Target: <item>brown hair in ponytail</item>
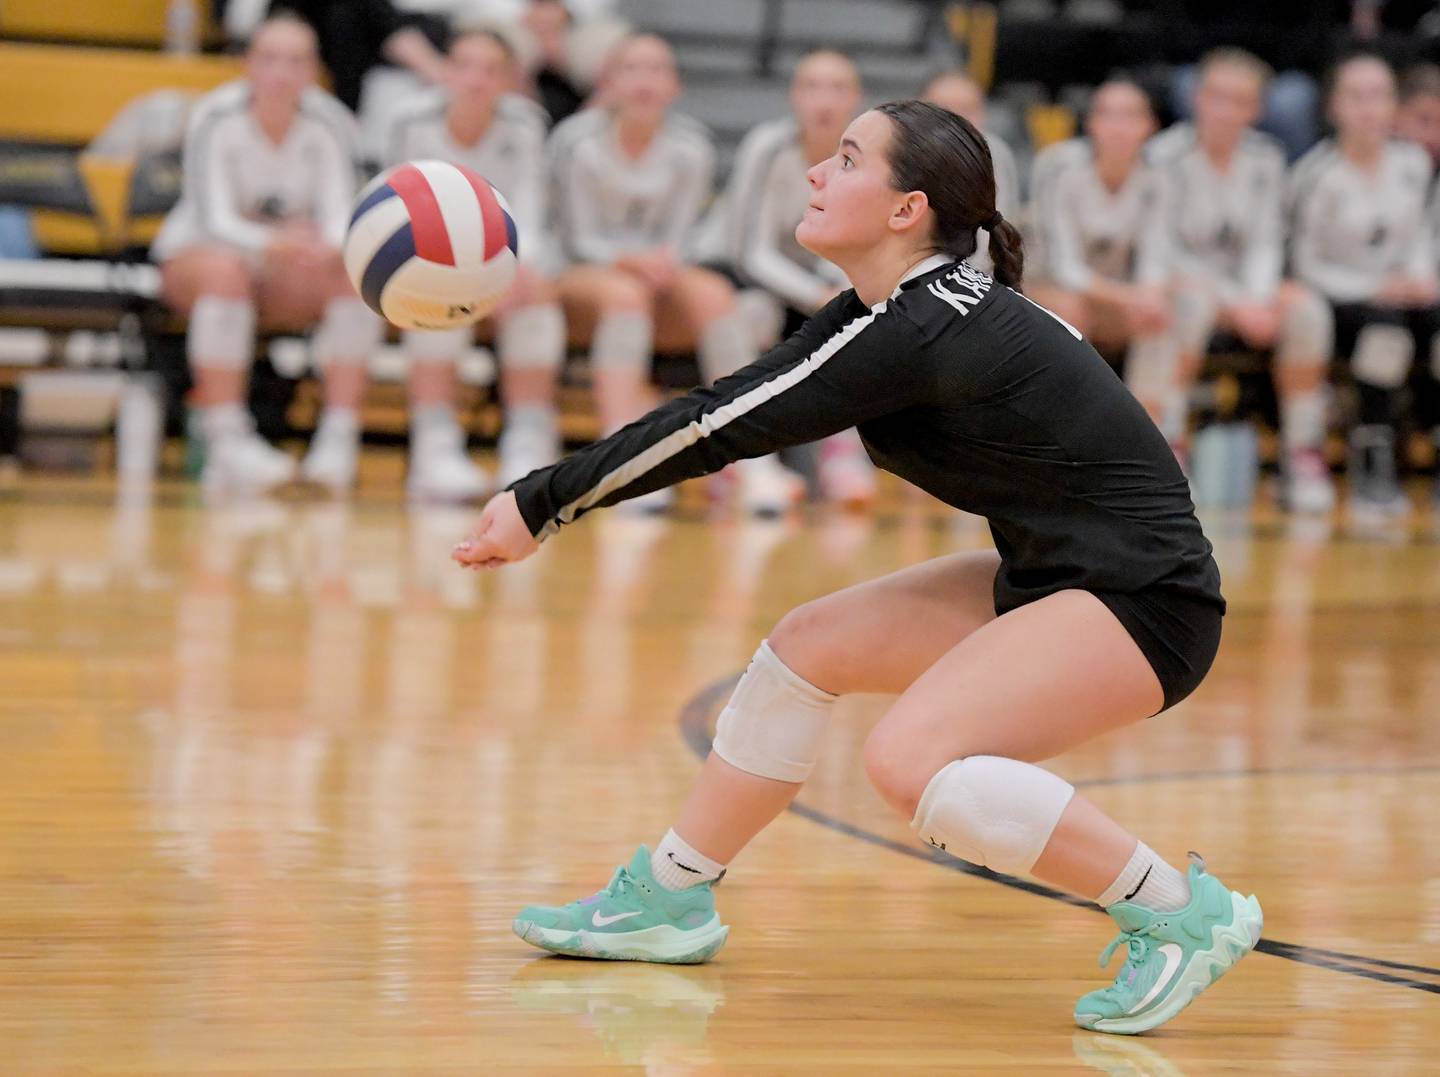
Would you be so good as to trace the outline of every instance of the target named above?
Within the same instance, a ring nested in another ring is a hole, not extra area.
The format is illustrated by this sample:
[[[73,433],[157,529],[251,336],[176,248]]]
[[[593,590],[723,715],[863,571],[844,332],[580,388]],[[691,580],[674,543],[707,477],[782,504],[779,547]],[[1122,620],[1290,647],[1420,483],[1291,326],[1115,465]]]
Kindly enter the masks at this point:
[[[901,191],[924,191],[935,218],[932,239],[935,249],[960,259],[975,254],[978,228],[989,230],[989,251],[998,282],[1018,288],[1023,275],[1023,241],[1017,228],[1000,215],[995,205],[996,187],[993,164],[987,140],[969,121],[933,104],[914,99],[883,104],[874,110],[888,118],[893,129],[888,154],[894,187]]]

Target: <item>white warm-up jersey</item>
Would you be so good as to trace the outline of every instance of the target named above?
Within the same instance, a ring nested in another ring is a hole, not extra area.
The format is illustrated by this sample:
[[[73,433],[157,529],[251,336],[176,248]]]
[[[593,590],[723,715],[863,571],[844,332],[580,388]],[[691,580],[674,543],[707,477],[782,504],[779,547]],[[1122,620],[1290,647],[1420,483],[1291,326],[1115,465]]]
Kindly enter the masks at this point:
[[[1291,271],[1301,280],[1336,302],[1362,302],[1373,298],[1389,276],[1399,273],[1428,278],[1436,274],[1433,228],[1427,205],[1431,178],[1429,157],[1419,146],[1397,140],[1388,144],[1374,173],[1359,170],[1331,139],[1318,144],[1296,163],[1290,174]]]
[[[545,128],[530,102],[510,94],[499,101],[492,124],[477,142],[466,146],[456,142],[447,121],[448,98],[443,93],[425,92],[398,108],[385,140],[385,166],[432,158],[464,166],[482,175],[506,199],[517,228],[520,259],[533,264],[545,263],[548,247],[543,231],[545,183]]]
[[[1147,146],[1147,159],[1165,172],[1175,212],[1171,214],[1173,268],[1177,276],[1206,284],[1223,303],[1269,299],[1279,286],[1284,259],[1283,206],[1287,164],[1282,147],[1267,135],[1253,131],[1244,134],[1224,171],[1218,168],[1200,144],[1193,124],[1179,123],[1154,137]]]
[[[741,141],[724,199],[724,258],[746,282],[765,290],[800,312],[810,314],[845,286],[845,277],[838,267],[801,247],[794,234],[807,208],[811,192],[806,176],[808,168],[796,120],[785,118],[759,124]]]
[[[187,127],[183,152],[182,194],[152,246],[152,257],[160,262],[192,246],[215,245],[255,252],[265,249],[276,226],[295,217],[313,221],[328,240],[338,248],[343,241],[357,188],[358,136],[353,117],[338,100],[316,87],[304,91],[298,112],[281,144],[273,143],[260,128],[250,108],[250,86],[243,80],[226,84],[202,99],[194,108]]]
[[[672,112],[638,160],[622,152],[615,135],[610,112],[592,108],[569,118],[553,129],[548,146],[550,232],[565,262],[607,264],[624,255],[662,247],[683,249],[704,205],[712,194],[715,153],[711,138],[697,122]]]
[[[1090,145],[1077,138],[1048,148],[1036,157],[1033,175],[1033,204],[1034,224],[1039,241],[1041,274],[1063,288],[1083,292],[1096,274],[1115,280],[1161,285],[1167,281],[1171,262],[1166,179],[1158,169],[1139,161],[1118,191],[1107,188],[1096,171]]]

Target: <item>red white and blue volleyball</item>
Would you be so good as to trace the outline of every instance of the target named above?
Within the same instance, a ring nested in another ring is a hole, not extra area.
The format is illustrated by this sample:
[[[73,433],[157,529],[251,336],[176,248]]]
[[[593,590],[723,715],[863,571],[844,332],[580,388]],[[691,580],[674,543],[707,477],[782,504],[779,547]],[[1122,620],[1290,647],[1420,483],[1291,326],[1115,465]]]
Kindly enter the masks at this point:
[[[503,197],[478,173],[459,165],[434,159],[402,164],[377,176],[358,196],[344,246],[344,265],[357,292],[371,308],[396,326],[407,329],[447,329],[474,323],[492,310],[515,280],[518,239],[513,217]]]

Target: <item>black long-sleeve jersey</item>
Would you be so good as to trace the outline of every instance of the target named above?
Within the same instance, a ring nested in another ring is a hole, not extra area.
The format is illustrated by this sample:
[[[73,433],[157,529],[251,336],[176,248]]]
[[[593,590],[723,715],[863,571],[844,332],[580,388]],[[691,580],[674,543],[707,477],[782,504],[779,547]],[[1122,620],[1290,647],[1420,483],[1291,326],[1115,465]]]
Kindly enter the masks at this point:
[[[994,586],[999,613],[1070,588],[1131,593],[1157,584],[1224,607],[1211,546],[1196,519],[1187,483],[1166,440],[1108,365],[1075,330],[1046,310],[965,263],[937,255],[916,267],[887,300],[868,308],[851,290],[839,295],[785,342],[734,375],[672,401],[618,432],[513,485],[520,512],[534,536],[543,539],[592,508],[605,506],[751,458],[857,426],[874,462],[953,506],[987,517],[1003,563]]]

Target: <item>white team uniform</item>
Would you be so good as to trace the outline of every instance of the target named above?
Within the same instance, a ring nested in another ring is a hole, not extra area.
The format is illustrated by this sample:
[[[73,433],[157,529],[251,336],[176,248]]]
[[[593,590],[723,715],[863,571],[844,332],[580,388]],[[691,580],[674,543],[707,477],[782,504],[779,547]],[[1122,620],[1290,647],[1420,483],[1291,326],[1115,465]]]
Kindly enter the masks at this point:
[[[553,129],[548,146],[550,232],[565,264],[607,264],[624,255],[661,247],[683,251],[703,207],[712,194],[716,150],[701,124],[671,112],[640,159],[623,154],[616,140],[609,111],[592,108],[569,118]]]
[[[1390,275],[1402,273],[1429,278],[1436,272],[1432,219],[1427,206],[1431,177],[1430,160],[1423,149],[1407,142],[1393,141],[1387,145],[1376,174],[1369,176],[1355,167],[1332,140],[1322,141],[1296,163],[1290,176],[1291,258],[1294,274],[1335,303],[1357,303],[1372,300]]]
[[[330,244],[338,248],[343,242],[357,187],[358,143],[354,119],[339,101],[315,87],[305,90],[299,110],[283,142],[277,146],[262,132],[250,109],[250,85],[243,80],[226,84],[200,100],[192,112],[185,137],[181,196],[152,245],[152,258],[160,263],[187,249],[199,246],[220,246],[259,255],[269,243],[276,226],[297,216],[313,221]]]
[[[1036,157],[1033,174],[1033,223],[1038,243],[1037,272],[1058,286],[1073,291],[1086,291],[1095,273],[1116,280],[1160,286],[1167,282],[1172,264],[1167,190],[1164,174],[1146,163],[1138,163],[1118,192],[1109,190],[1095,171],[1090,143],[1082,139],[1072,139],[1048,148]]]
[[[838,267],[801,247],[794,234],[807,208],[811,194],[806,175],[808,168],[797,122],[790,117],[759,124],[742,139],[724,197],[722,258],[748,283],[765,290],[802,314],[813,313],[822,298],[845,286],[845,277]]]
[[[545,161],[544,156],[546,129],[531,103],[513,94],[499,100],[492,124],[479,141],[467,146],[456,143],[445,118],[448,102],[446,94],[430,91],[416,95],[399,107],[384,141],[384,162],[387,167],[414,160],[436,159],[468,167],[488,180],[506,200],[516,225],[521,261],[543,269],[550,265],[549,245],[544,234]]]
[[[1219,171],[1200,145],[1193,124],[1179,123],[1154,137],[1146,147],[1147,160],[1165,171],[1173,204],[1184,209],[1171,215],[1173,268],[1176,276],[1190,285],[1202,285],[1223,304],[1271,299],[1280,284],[1284,253],[1282,224],[1286,161],[1282,147],[1273,138],[1255,131],[1247,132],[1238,144],[1226,171]]]

